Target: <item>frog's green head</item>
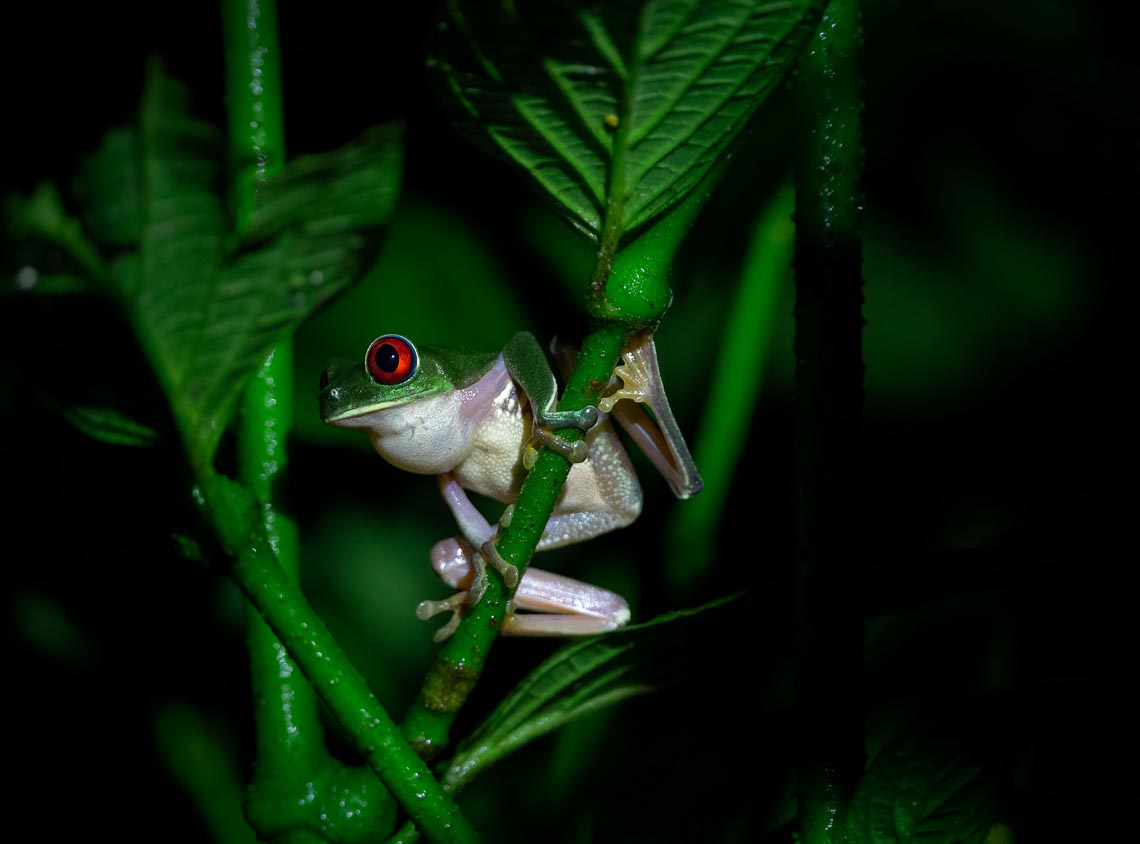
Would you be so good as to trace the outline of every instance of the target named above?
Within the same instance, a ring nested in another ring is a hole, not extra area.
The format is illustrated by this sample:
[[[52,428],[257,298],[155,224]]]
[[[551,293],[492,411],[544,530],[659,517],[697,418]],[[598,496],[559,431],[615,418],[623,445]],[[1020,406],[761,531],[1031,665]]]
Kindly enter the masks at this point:
[[[494,359],[494,355],[478,355],[424,347],[422,355],[407,338],[393,333],[377,337],[369,346],[363,362],[332,361],[321,377],[319,399],[321,418],[325,423],[345,427],[359,427],[350,421],[387,408],[402,406],[414,401],[447,393],[467,386],[483,374]]]

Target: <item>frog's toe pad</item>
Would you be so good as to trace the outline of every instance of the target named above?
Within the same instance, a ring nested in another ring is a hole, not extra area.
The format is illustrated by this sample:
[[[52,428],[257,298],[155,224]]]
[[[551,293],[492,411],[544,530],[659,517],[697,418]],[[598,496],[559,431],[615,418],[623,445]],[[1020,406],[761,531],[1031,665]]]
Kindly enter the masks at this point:
[[[596,425],[599,419],[599,409],[593,406],[588,406],[578,411],[580,419],[578,427],[584,430],[588,430]]]
[[[483,556],[502,576],[507,586],[513,590],[518,584],[520,579],[518,568],[504,559],[497,550],[494,540],[489,540],[482,545],[481,552]]]
[[[428,620],[443,612],[451,612],[452,616],[447,623],[436,631],[433,637],[434,641],[439,642],[445,640],[453,634],[459,625],[461,618],[460,610],[467,605],[468,592],[464,591],[455,594],[447,599],[439,601],[433,600],[423,600],[416,607],[416,617],[424,621]]]

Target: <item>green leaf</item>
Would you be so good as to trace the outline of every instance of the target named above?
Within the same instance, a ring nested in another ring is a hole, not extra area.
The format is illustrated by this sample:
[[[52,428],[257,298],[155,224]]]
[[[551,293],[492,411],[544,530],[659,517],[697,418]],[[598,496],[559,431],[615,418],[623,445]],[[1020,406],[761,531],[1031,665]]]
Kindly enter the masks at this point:
[[[507,696],[481,726],[458,748],[443,779],[449,790],[459,789],[487,767],[517,749],[580,716],[649,691],[682,677],[699,657],[706,635],[712,637],[715,625],[731,613],[732,598],[725,598],[694,609],[665,614],[645,623],[568,644],[542,663]]]
[[[886,746],[869,766],[851,802],[844,822],[850,844],[900,844],[904,842],[923,842],[927,844],[984,844],[997,818],[996,787],[970,752],[970,741],[932,727],[921,727],[909,731]]]
[[[60,409],[65,418],[81,432],[94,439],[111,444],[140,447],[153,446],[160,436],[157,431],[128,417],[122,413],[110,407],[87,405],[76,405]]]
[[[38,292],[42,293],[75,292],[88,289],[88,281],[104,282],[108,276],[108,270],[97,248],[84,231],[80,221],[68,214],[56,187],[49,183],[41,183],[28,198],[16,195],[5,198],[6,238],[9,243],[8,263],[14,263],[12,285],[3,287],[5,292]]]
[[[153,68],[145,88],[137,128],[109,132],[100,150],[84,165],[79,187],[87,201],[85,222],[106,247],[122,250],[113,264],[113,284],[168,397],[194,464],[207,467],[246,383],[277,342],[320,305],[361,277],[374,256],[379,230],[394,207],[402,162],[398,128],[376,129],[344,150],[294,160],[257,192],[253,225],[240,242],[230,234],[219,193],[220,147],[217,130],[190,115],[186,88]]]
[[[429,63],[442,97],[454,110],[456,122],[477,141],[527,171],[568,219],[595,241],[616,244],[619,236],[639,229],[684,199],[701,181],[783,75],[813,31],[822,3],[817,0],[750,2],[738,0],[619,0],[606,2],[451,0],[431,48]]]

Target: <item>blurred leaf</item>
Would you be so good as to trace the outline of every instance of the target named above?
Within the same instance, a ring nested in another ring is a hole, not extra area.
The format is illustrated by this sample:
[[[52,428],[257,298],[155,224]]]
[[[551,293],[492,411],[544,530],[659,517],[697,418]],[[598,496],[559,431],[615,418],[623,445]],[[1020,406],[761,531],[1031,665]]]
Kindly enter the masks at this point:
[[[140,447],[154,446],[159,437],[158,432],[148,426],[129,418],[121,412],[109,407],[86,405],[77,405],[60,409],[64,417],[83,433],[91,438],[111,444]]]
[[[869,766],[852,800],[845,821],[847,840],[853,844],[893,844],[916,841],[932,844],[983,844],[997,818],[996,790],[971,752],[969,742],[930,727],[912,729],[886,746]]]
[[[767,370],[773,323],[777,320],[780,292],[788,282],[794,242],[793,215],[794,191],[788,182],[770,198],[754,225],[747,254],[734,300],[726,305],[717,338],[720,346],[706,389],[703,416],[692,452],[706,484],[703,494],[675,510],[668,525],[665,572],[675,591],[682,594],[708,572],[714,561],[707,549],[715,547],[716,534],[734,478],[741,469],[741,453],[754,421],[755,404]]]
[[[223,844],[253,844],[258,838],[245,819],[242,804],[245,790],[241,781],[238,764],[230,756],[233,745],[232,738],[223,735],[199,713],[182,704],[170,704],[159,708],[155,715],[154,731],[157,751],[169,775],[179,784],[193,803],[213,841]]]
[[[190,117],[186,89],[153,67],[146,85],[137,129],[110,131],[99,150],[83,167],[79,189],[88,202],[85,220],[107,246],[137,248],[118,257],[113,266],[115,292],[134,321],[141,342],[171,402],[189,451],[199,467],[208,464],[248,379],[276,342],[322,303],[360,277],[373,255],[378,229],[394,207],[401,165],[398,129],[376,129],[345,150],[291,161],[282,174],[263,185],[256,198],[255,222],[240,245],[229,234],[218,192],[218,137],[215,128]]]
[[[642,624],[566,645],[539,666],[508,695],[482,725],[460,746],[445,775],[445,786],[457,790],[491,764],[528,743],[578,717],[685,677],[699,659],[706,636],[731,609],[732,598],[724,598],[697,608],[669,613]]]
[[[99,656],[96,651],[98,638],[92,635],[90,630],[83,629],[64,605],[54,596],[34,591],[23,591],[12,596],[8,608],[8,614],[13,628],[39,651],[60,664],[79,669],[89,669],[99,664]]]
[[[0,293],[34,293],[40,295],[59,295],[85,293],[90,292],[90,287],[86,280],[80,276],[66,273],[41,273],[33,266],[27,265],[20,268],[12,277],[12,285],[0,288]]]
[[[67,213],[56,186],[42,182],[29,197],[14,195],[5,198],[6,238],[9,243],[15,262],[12,288],[5,285],[5,292],[69,292],[86,288],[85,280],[80,280],[75,271],[86,276],[88,280],[106,281],[107,269],[98,250],[88,238],[79,221]]]
[[[94,239],[108,250],[133,247],[138,244],[145,226],[144,173],[138,133],[135,127],[113,127],[105,133],[97,154],[86,157],[81,161],[75,184],[75,192],[83,207],[84,223]],[[157,87],[177,102],[171,102],[170,115],[188,113],[185,90],[168,80],[156,80],[156,72],[152,67],[148,81],[148,91]],[[184,137],[194,137],[207,145],[207,154],[212,155],[217,142],[216,131],[212,126],[183,118],[186,124],[182,131]]]
[[[530,173],[569,221],[596,241],[634,231],[679,203],[701,180],[783,75],[812,31],[821,4],[812,0],[776,3],[682,0],[628,0],[606,3],[452,0],[429,51],[436,84],[455,113],[455,121],[474,139]]]

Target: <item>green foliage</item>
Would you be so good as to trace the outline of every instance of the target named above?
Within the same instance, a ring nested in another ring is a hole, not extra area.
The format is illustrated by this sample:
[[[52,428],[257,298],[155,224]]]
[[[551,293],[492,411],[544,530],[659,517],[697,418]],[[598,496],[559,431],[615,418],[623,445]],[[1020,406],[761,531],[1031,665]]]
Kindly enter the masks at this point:
[[[644,623],[626,627],[610,635],[598,636],[567,644],[529,674],[458,748],[443,779],[450,789],[457,790],[499,759],[577,718],[688,676],[704,646],[713,647],[719,631],[715,615],[733,612],[729,598],[696,609],[669,613]]]
[[[870,764],[847,810],[844,826],[849,844],[903,844],[907,842],[922,842],[930,844],[983,844],[997,819],[997,803],[995,787],[974,755],[967,741],[927,726],[910,730],[887,745]]]
[[[63,416],[80,431],[93,439],[117,445],[144,447],[154,445],[160,436],[154,429],[130,418],[114,408],[88,405],[73,405],[62,409]]]
[[[1118,101],[1105,61],[1118,54],[1094,10],[1067,7],[1044,15],[1024,1],[982,17],[943,7],[867,3],[868,158],[872,180],[866,234],[867,469],[859,502],[869,543],[867,688],[846,705],[868,709],[870,748],[946,702],[1012,690],[1032,741],[1016,772],[1029,839],[1110,840],[1129,800],[1110,770],[1128,714],[1120,691],[1127,590],[1113,588],[1117,501],[1095,467],[1115,467],[1118,441],[1103,430],[1112,334],[1095,321],[1108,304],[1103,275],[1121,243],[1106,224],[1101,192],[1124,193],[1106,115]],[[83,710],[87,755],[122,760],[137,785],[73,788],[57,827],[117,824],[107,806],[151,807],[177,824],[157,822],[150,837],[200,839],[187,796],[218,840],[226,839],[213,812],[224,809],[238,839],[247,831],[235,810],[250,744],[242,597],[227,583],[178,559],[169,534],[186,529],[162,449],[106,448],[104,442],[145,445],[163,425],[159,394],[122,363],[117,321],[94,321],[87,297],[25,294],[98,290],[151,321],[172,316],[122,285],[149,223],[188,224],[156,244],[145,291],[172,297],[197,284],[175,265],[168,290],[162,260],[212,250],[163,253],[204,219],[221,215],[220,272],[253,296],[262,272],[304,273],[311,251],[283,241],[320,238],[306,216],[335,194],[291,166],[271,214],[235,238],[226,202],[212,199],[203,218],[152,207],[143,185],[223,196],[218,137],[168,84],[132,126],[111,131],[66,190],[22,185],[27,175],[63,176],[71,153],[132,108],[141,45],[116,33],[33,26],[24,41],[36,71],[12,94],[30,108],[8,162],[24,196],[7,203],[3,314],[3,442],[14,536],[38,540],[10,556],[13,674],[37,679],[14,703],[26,745],[13,754],[23,782],[56,783],[76,735],[59,727]],[[787,564],[792,305],[784,282],[771,338],[735,295],[757,210],[787,169],[785,102],[775,101],[770,125],[743,139],[733,169],[672,270],[677,300],[658,334],[665,379],[684,430],[715,441],[728,468],[699,561],[682,544],[694,534],[667,521],[715,501],[701,497],[671,516],[658,484],[645,472],[646,513],[638,523],[591,546],[555,551],[546,566],[621,590],[641,619],[668,607],[659,584],[661,558],[680,569],[708,561],[707,590],[676,595],[681,605],[749,583],[771,599],[694,655],[720,664],[720,678],[767,684],[761,701],[711,680],[691,690],[598,709],[657,683],[619,637],[573,643],[508,692],[550,642],[500,642],[473,706],[499,709],[458,752],[481,773],[463,808],[502,840],[526,840],[556,810],[569,819],[557,840],[755,840],[792,818],[789,665],[756,659],[758,642],[778,649],[794,603],[781,578]],[[366,280],[300,327],[296,370],[302,395],[285,507],[298,515],[305,540],[305,591],[390,713],[406,705],[432,652],[431,627],[413,621],[411,606],[445,592],[424,560],[431,542],[454,529],[431,481],[398,474],[369,452],[365,439],[321,426],[310,397],[329,355],[357,355],[377,332],[403,330],[422,342],[494,348],[518,329],[565,333],[597,250],[442,129],[418,77],[422,26],[309,28],[328,12],[294,6],[286,22],[313,61],[290,76],[320,94],[321,109],[290,96],[290,147],[323,150],[326,137],[355,138],[379,109],[406,114],[418,140],[406,177],[411,189]],[[550,194],[555,207],[596,239],[606,216],[586,177],[607,191],[625,111],[597,137],[618,79],[594,38],[633,7],[615,3],[567,20],[565,4],[550,4],[551,24],[529,3],[516,16],[455,2],[441,44],[485,47],[499,69],[507,33],[524,28],[523,66],[566,33],[580,37],[530,79],[532,99],[461,88],[484,68],[468,54],[462,77],[435,76],[470,129]],[[993,797],[972,758],[909,734],[878,754],[841,826],[852,842],[980,840]],[[268,332],[251,323],[243,299],[215,360],[166,338],[145,348],[181,399],[191,438],[208,441],[228,419],[227,400],[203,367],[219,364],[237,384],[255,368]],[[647,196],[625,198],[624,243],[636,243],[632,220],[671,200],[645,145],[625,145],[624,178],[649,162]],[[197,41],[174,62],[203,103],[217,58]],[[971,604],[931,624],[943,597],[1005,595],[1016,610],[991,619]],[[21,794],[16,801],[42,817],[60,806],[57,787]],[[138,723],[149,702],[174,699],[179,718],[158,707],[159,746]],[[496,136],[458,101],[500,108]],[[628,70],[641,29],[609,38]],[[235,535],[254,528],[254,502],[236,499]],[[38,399],[80,390],[62,421]],[[747,352],[720,346],[738,320],[750,334]],[[1102,577],[1074,578],[1072,562],[1102,559]],[[150,11],[195,20],[199,8],[175,5]],[[568,742],[586,762],[570,766],[554,752]],[[1083,69],[1055,61],[1059,42]],[[1025,736],[1003,734],[990,745],[1020,745]],[[733,775],[740,759],[754,760],[747,779]],[[209,301],[187,293],[185,316]],[[195,540],[182,537],[183,554],[198,560]],[[188,156],[155,138],[179,136]],[[527,754],[502,755],[546,734]],[[307,159],[332,174],[332,155]],[[571,718],[573,733],[544,733]],[[346,173],[339,191],[365,184]]]
[[[591,239],[614,249],[622,235],[636,231],[682,201],[701,182],[789,66],[812,31],[819,4],[809,0],[781,3],[627,1],[592,4],[536,2],[503,3],[451,1],[430,56],[438,87],[467,134],[523,169],[539,184],[562,214]]]
[[[374,255],[377,233],[394,206],[402,164],[397,128],[373,130],[348,149],[295,160],[257,192],[253,225],[239,241],[232,237],[220,192],[220,150],[217,130],[190,115],[187,90],[152,64],[136,125],[109,131],[98,151],[83,164],[77,185],[85,228],[100,247],[112,256],[106,270],[77,223],[66,216],[55,192],[44,188],[23,206],[16,230],[35,233],[72,256],[125,309],[172,407],[192,463],[200,471],[208,467],[245,384],[276,342],[291,333],[308,314],[359,278]]]

